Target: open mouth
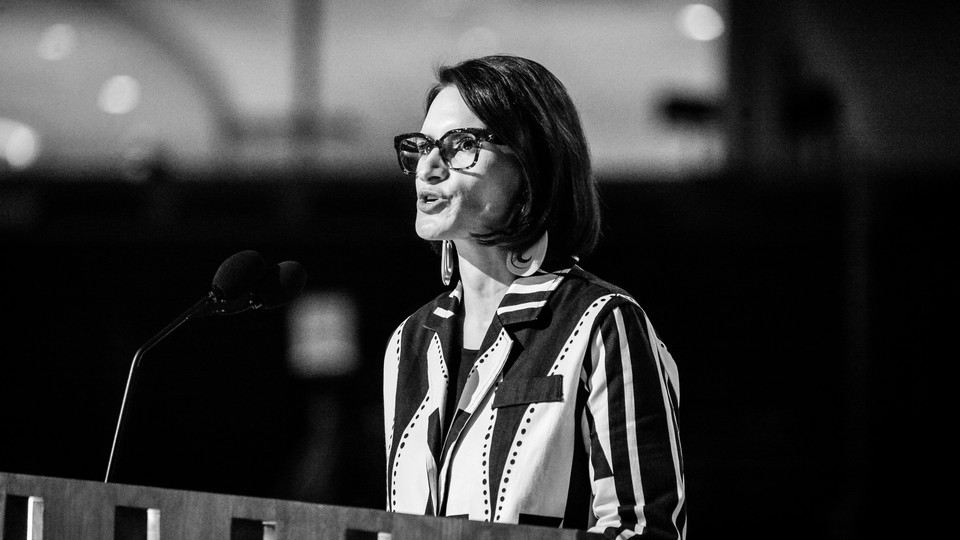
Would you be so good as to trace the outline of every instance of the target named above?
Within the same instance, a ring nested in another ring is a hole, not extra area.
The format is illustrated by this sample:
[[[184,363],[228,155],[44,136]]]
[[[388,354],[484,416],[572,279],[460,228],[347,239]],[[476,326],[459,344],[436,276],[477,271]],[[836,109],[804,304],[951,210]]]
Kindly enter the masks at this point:
[[[436,193],[428,192],[423,192],[418,194],[417,205],[419,211],[426,213],[433,213],[442,210],[445,206],[446,199]]]
[[[439,201],[444,198],[437,192],[424,190],[418,193],[418,201],[422,203],[432,204]]]

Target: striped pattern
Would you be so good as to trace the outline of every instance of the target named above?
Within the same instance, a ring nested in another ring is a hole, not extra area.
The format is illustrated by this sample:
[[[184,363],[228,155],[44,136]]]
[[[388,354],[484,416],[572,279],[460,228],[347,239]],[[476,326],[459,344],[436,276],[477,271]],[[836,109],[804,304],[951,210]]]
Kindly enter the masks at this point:
[[[384,366],[384,401],[389,510],[408,513],[455,516],[495,522],[526,523],[586,529],[622,538],[684,538],[686,526],[684,479],[678,422],[679,390],[677,366],[640,307],[628,294],[572,265],[517,280],[505,296],[484,339],[456,411],[443,411],[450,385],[447,361],[458,344],[456,322],[463,290],[459,287],[426,305],[400,325],[388,344]],[[448,434],[442,435],[439,428],[445,415],[453,415]]]

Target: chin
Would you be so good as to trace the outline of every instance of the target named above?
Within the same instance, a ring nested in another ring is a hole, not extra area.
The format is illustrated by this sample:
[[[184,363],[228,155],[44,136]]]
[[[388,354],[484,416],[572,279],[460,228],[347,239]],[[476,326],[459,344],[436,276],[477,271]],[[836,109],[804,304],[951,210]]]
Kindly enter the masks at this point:
[[[436,232],[430,231],[424,231],[417,227],[416,234],[422,239],[428,241],[441,241],[444,239],[442,235],[437,234]]]
[[[415,225],[415,229],[416,233],[421,239],[429,241],[440,241],[444,239],[444,228],[438,227],[436,223],[430,221],[424,222],[418,219]]]

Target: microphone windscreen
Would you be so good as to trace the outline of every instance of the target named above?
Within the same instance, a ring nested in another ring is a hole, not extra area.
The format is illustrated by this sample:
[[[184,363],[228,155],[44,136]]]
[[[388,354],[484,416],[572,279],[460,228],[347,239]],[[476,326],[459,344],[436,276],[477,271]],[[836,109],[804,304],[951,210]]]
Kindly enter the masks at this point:
[[[298,295],[305,285],[307,277],[304,267],[296,261],[284,261],[269,268],[258,285],[256,294],[261,303],[263,308],[270,309],[281,306],[289,302]]]
[[[220,300],[231,300],[251,292],[265,272],[265,262],[260,254],[252,250],[245,250],[232,255],[221,264],[214,277],[212,285],[214,292],[218,295]]]

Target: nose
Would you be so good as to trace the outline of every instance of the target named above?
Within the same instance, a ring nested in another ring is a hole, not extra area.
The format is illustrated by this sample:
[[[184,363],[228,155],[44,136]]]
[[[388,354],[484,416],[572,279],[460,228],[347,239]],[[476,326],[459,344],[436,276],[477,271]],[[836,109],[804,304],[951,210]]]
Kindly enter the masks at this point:
[[[428,183],[435,183],[445,180],[449,173],[448,169],[441,157],[439,148],[434,147],[428,154],[421,156],[417,164],[416,177]]]

